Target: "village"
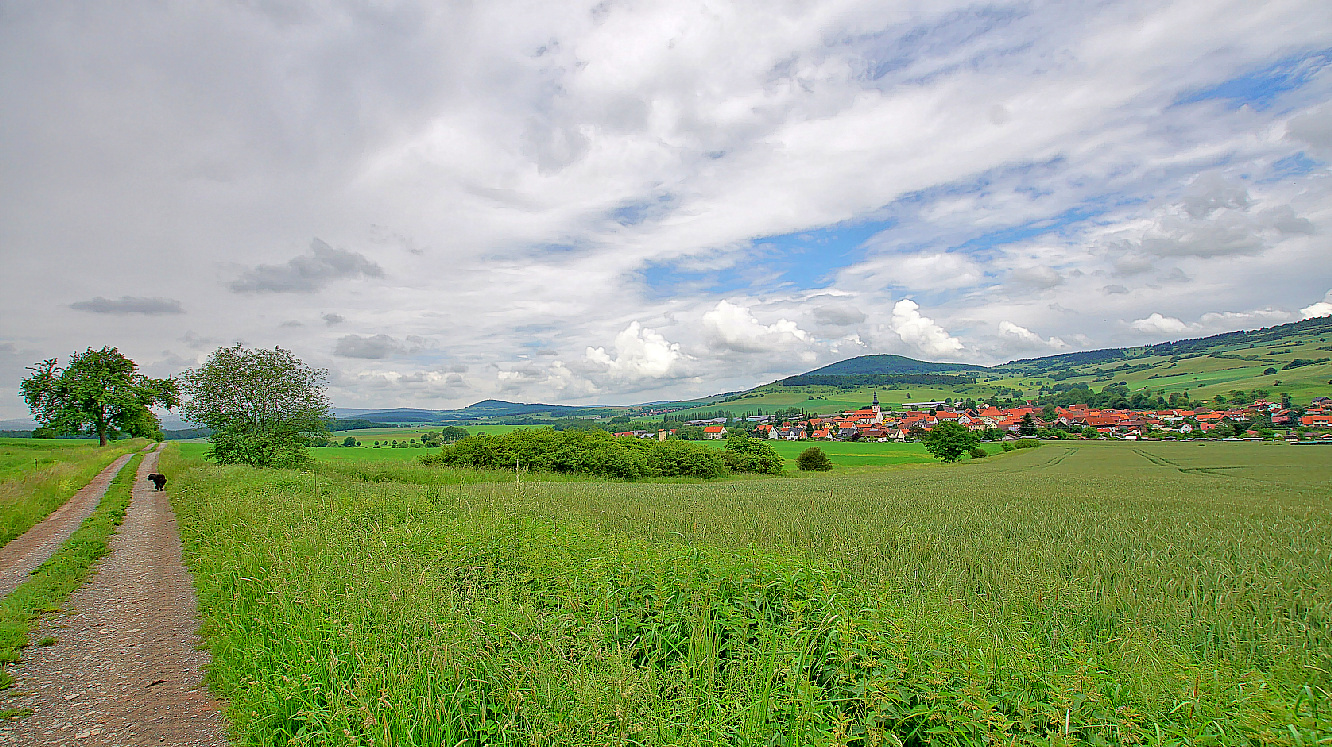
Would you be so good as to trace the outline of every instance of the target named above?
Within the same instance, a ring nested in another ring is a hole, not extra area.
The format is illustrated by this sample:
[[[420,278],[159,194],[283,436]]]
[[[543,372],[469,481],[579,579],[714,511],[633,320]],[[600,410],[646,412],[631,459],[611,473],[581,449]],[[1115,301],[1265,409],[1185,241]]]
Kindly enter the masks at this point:
[[[968,409],[949,402],[905,403],[900,411],[882,409],[876,393],[867,407],[828,414],[778,417],[770,415],[688,420],[685,425],[701,428],[701,438],[720,440],[739,430],[761,438],[792,441],[813,440],[879,442],[902,442],[920,440],[939,423],[952,421],[980,434],[983,440],[1001,440],[1027,437],[1050,438],[1100,438],[1125,440],[1199,438],[1232,438],[1301,440],[1301,436],[1332,440],[1332,398],[1316,396],[1304,410],[1259,398],[1242,406],[1209,408],[1140,410],[1132,409],[1099,409],[1079,404],[1065,406],[1028,404],[1017,408],[982,405]],[[679,428],[654,431],[626,431],[615,435],[664,439],[677,434]]]

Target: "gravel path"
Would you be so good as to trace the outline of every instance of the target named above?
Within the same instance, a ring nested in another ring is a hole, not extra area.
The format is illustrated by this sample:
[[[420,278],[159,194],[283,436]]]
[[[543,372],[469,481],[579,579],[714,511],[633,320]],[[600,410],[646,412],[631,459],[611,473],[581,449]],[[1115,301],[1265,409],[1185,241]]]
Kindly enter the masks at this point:
[[[142,461],[126,518],[91,580],[70,597],[66,614],[47,617],[33,637],[56,636],[54,646],[25,648],[23,662],[11,668],[16,681],[13,697],[0,699],[0,707],[32,710],[32,715],[0,724],[0,744],[37,745],[226,745],[224,720],[201,680],[210,655],[199,648],[197,606],[191,578],[182,565],[179,535],[166,493],[152,490],[145,476],[157,470],[158,452],[152,452]]]
[[[53,555],[57,550],[95,510],[115,477],[132,456],[127,454],[116,459],[62,505],[26,532],[0,548],[0,598],[9,595],[38,567]]]

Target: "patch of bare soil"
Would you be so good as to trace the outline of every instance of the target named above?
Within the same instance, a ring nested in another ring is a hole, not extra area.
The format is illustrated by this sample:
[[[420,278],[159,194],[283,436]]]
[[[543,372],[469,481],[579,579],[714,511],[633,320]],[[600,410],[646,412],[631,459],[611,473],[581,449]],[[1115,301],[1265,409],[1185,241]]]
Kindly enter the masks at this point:
[[[9,595],[38,567],[52,556],[59,548],[95,510],[115,477],[132,456],[124,455],[115,460],[61,506],[20,536],[12,540],[0,549],[0,598]]]
[[[56,644],[26,648],[23,661],[11,669],[16,681],[11,697],[0,697],[0,707],[31,710],[31,715],[0,724],[0,744],[41,745],[226,745],[225,724],[218,706],[201,681],[210,655],[199,648],[197,602],[189,574],[182,565],[178,529],[165,492],[154,491],[145,478],[157,468],[158,454],[154,452],[143,459],[125,519],[91,580],[71,596],[64,614],[47,618],[33,637],[54,636]]]

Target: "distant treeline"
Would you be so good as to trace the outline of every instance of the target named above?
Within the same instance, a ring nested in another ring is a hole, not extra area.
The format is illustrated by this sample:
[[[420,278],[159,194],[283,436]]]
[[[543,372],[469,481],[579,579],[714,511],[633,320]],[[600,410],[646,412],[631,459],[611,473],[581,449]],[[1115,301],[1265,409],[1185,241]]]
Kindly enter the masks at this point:
[[[804,374],[783,379],[779,383],[784,386],[825,386],[848,390],[877,386],[888,387],[899,385],[934,386],[944,388],[971,385],[977,381],[975,375],[949,374],[860,374],[844,375]]]
[[[426,464],[489,469],[527,469],[633,480],[654,477],[688,477],[715,478],[729,472],[781,473],[783,462],[769,444],[743,435],[729,440],[725,451],[681,440],[662,441],[614,436],[606,431],[577,429],[558,431],[547,429],[523,429],[499,435],[481,434],[467,437],[423,460]]]

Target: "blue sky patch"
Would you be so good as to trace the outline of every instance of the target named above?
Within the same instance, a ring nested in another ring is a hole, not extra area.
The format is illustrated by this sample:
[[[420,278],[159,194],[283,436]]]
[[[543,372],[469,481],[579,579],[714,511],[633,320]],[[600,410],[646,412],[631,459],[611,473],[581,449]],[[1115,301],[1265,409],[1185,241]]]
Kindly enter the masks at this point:
[[[719,269],[696,270],[688,267],[690,260],[650,263],[640,272],[652,298],[670,297],[692,292],[719,295],[743,291],[753,292],[787,288],[807,289],[826,286],[837,271],[862,259],[865,254],[864,245],[870,238],[893,226],[891,221],[868,220],[835,224],[825,228],[758,238],[751,241],[744,257],[734,265]]]
[[[1321,50],[1286,57],[1269,66],[1206,88],[1183,93],[1174,101],[1175,106],[1214,100],[1228,101],[1231,110],[1247,104],[1258,111],[1268,109],[1277,97],[1286,92],[1303,86],[1317,74],[1332,63],[1332,50]]]

